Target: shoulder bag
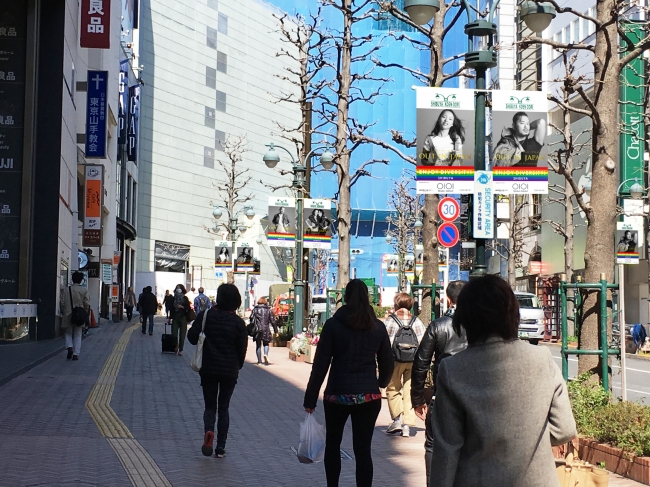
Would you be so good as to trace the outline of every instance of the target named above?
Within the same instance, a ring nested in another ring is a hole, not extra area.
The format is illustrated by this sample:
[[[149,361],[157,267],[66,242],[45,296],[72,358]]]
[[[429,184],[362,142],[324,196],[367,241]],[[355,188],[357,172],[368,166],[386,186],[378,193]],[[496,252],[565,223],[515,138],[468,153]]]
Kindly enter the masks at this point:
[[[71,285],[68,289],[69,289],[71,308],[72,309],[70,321],[72,325],[79,326],[83,326],[87,323],[88,315],[84,308],[79,306],[75,307],[73,301],[73,297],[71,289]]]
[[[202,321],[202,329],[197,342],[195,354],[190,363],[190,366],[194,371],[199,372],[202,366],[203,349],[203,345],[205,338],[205,332],[204,334],[206,320],[209,310],[205,310]]]

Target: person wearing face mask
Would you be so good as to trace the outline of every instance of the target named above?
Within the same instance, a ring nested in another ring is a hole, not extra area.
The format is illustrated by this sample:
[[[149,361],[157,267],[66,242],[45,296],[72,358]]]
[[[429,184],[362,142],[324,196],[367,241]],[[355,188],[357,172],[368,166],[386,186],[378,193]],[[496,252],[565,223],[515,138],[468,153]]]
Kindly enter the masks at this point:
[[[501,133],[501,137],[493,152],[493,166],[525,166],[534,167],[538,165],[540,152],[545,143],[546,129],[546,122],[543,118],[530,122],[529,116],[524,112],[517,112],[513,117],[512,127],[505,127]]]
[[[465,140],[465,131],[462,121],[457,116],[453,110],[445,109],[440,114],[430,134],[425,138],[419,164],[426,165],[458,166],[463,164],[462,145]]]
[[[186,296],[187,292],[185,288],[182,284],[178,284],[174,291],[174,307],[172,315],[172,334],[174,337],[178,337],[178,345],[175,351],[180,355],[183,353],[184,343],[187,331],[187,315],[190,310],[190,304],[189,300]]]

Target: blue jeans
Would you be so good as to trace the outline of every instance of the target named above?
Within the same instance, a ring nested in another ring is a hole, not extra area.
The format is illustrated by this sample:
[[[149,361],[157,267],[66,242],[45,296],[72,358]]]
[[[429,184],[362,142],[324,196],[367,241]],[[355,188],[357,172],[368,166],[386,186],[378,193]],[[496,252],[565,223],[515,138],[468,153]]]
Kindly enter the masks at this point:
[[[147,319],[149,322],[149,333],[151,334],[153,333],[154,319],[154,315],[143,315],[142,320],[142,334],[146,333],[146,325]]]

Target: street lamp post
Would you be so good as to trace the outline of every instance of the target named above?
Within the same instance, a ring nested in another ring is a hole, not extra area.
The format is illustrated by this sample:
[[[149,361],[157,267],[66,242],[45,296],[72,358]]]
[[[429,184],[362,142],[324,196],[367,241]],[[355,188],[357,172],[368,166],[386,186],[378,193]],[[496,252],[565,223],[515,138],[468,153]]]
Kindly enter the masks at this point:
[[[296,201],[296,225],[295,254],[296,266],[293,274],[294,280],[294,293],[295,297],[294,310],[294,323],[299,325],[300,331],[304,327],[305,285],[303,278],[303,210],[304,202],[302,193],[305,187],[308,160],[316,151],[324,147],[327,149],[320,155],[320,162],[325,170],[329,170],[333,167],[334,154],[329,151],[329,144],[312,149],[305,157],[303,161],[297,162],[292,153],[287,149],[279,145],[272,143],[266,145],[270,149],[263,155],[263,160],[267,167],[274,168],[280,160],[279,154],[275,150],[275,148],[282,149],[290,156],[292,163],[293,180],[292,187],[298,194]],[[294,324],[294,329],[298,328]]]

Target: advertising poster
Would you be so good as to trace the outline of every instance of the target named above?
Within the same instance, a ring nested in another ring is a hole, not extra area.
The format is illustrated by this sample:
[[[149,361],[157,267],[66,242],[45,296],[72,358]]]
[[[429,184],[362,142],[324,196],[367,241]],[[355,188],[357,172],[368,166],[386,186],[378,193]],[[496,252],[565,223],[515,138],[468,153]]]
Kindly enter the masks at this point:
[[[639,264],[639,228],[627,222],[617,222],[616,243],[616,264]]]
[[[267,239],[269,246],[282,247],[294,247],[296,235],[295,234],[296,229],[295,210],[295,199],[290,197],[269,197],[268,218],[268,232]]]
[[[228,241],[215,241],[215,271],[219,271],[224,272],[232,270],[233,257],[231,254],[232,242]]]
[[[473,194],[474,172],[474,91],[470,90],[438,88],[419,88],[416,92],[417,153],[416,186],[417,194]]]
[[[475,178],[474,206],[473,237],[475,238],[490,239],[494,238],[494,203],[492,174],[488,171],[475,171]]]
[[[103,196],[103,174],[104,166],[100,165],[90,165],[88,164],[84,166],[85,174],[85,205],[83,235],[83,246],[97,247],[101,245],[102,216]]]
[[[523,91],[498,91],[492,91],[492,130],[493,150],[491,156],[494,180],[494,194],[548,194],[548,146],[546,142],[547,128],[547,92]]]
[[[332,217],[331,202],[328,200],[314,199],[304,199],[304,214],[305,218],[304,225],[303,244],[304,248],[327,249],[331,249],[332,223]]]
[[[386,254],[385,259],[387,266],[387,274],[390,276],[399,276],[399,258],[397,254]],[[404,257],[404,271],[406,275],[411,277],[414,275],[415,263],[415,257],[413,254],[409,254]]]
[[[238,242],[236,248],[237,255],[236,256],[236,272],[239,273],[260,274],[260,263],[259,259],[255,257],[255,248],[252,244],[244,242]]]

